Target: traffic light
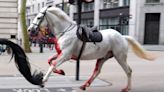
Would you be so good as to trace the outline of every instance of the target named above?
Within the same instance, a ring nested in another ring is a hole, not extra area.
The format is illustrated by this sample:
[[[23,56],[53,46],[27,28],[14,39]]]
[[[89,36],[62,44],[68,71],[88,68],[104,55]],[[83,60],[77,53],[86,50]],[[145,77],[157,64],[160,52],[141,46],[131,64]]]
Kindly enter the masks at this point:
[[[95,1],[93,0],[82,0],[82,2],[89,3],[91,3]]]
[[[73,4],[75,3],[75,0],[69,0],[68,3]]]
[[[91,3],[95,1],[93,0],[81,0],[81,1],[87,3]],[[68,0],[68,3],[72,4],[76,4],[75,3],[76,0]]]

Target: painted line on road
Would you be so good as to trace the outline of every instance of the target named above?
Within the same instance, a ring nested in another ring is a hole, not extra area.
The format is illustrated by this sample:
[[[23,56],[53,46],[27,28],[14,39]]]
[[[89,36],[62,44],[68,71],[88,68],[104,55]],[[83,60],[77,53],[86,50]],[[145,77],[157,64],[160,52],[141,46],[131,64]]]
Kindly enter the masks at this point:
[[[78,81],[75,80],[75,76],[52,76],[48,79],[50,80],[46,83],[45,88],[70,88],[68,87],[73,88],[79,87],[90,77],[88,76],[80,76],[80,80]],[[31,84],[27,81],[23,78],[25,77],[0,77],[0,89],[5,89],[20,88],[39,88],[41,87],[37,86]],[[92,84],[91,86],[94,87],[98,87],[111,86],[112,84],[110,83],[97,78],[96,78]]]

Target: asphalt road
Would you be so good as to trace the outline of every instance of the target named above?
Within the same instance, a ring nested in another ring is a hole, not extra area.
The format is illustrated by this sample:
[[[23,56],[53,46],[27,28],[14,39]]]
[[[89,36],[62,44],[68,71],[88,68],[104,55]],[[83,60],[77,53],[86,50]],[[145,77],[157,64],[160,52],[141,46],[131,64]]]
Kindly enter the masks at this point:
[[[138,58],[133,52],[129,51],[128,58],[127,60],[133,71],[132,80],[132,90],[129,92],[164,92],[164,51],[153,51],[154,54],[158,56],[158,58],[154,61],[149,61]],[[120,92],[123,87],[125,87],[127,79],[125,74],[121,67],[120,66],[113,57],[105,63],[102,69],[101,73],[98,77],[98,78],[108,82],[108,83],[112,83],[112,85],[96,87],[90,87],[84,92]],[[0,89],[0,92],[83,92],[77,87],[58,87],[52,88],[54,87],[42,89],[34,88],[29,88],[23,87],[25,88],[15,89]],[[48,51],[42,54],[36,52],[29,54],[28,55],[28,56],[33,68],[41,69],[43,71],[47,71],[49,65],[47,64],[47,60],[50,55],[53,55],[53,51],[48,52]],[[6,75],[12,75],[19,74],[19,73],[15,67],[14,63],[12,61],[9,65],[8,63],[9,57],[4,55],[1,55],[0,62],[0,74],[1,76]],[[91,76],[92,73],[94,68],[95,64],[94,60],[90,61],[81,61],[80,75],[83,76]],[[69,61],[71,62],[66,62],[62,65],[59,68],[64,70],[67,76],[74,76],[75,74],[75,67],[76,63],[73,61]],[[48,89],[50,91],[45,91]]]
[[[44,89],[40,88],[18,88],[20,89],[15,88],[13,89],[0,89],[0,92],[71,92],[74,90],[70,88],[42,88]]]

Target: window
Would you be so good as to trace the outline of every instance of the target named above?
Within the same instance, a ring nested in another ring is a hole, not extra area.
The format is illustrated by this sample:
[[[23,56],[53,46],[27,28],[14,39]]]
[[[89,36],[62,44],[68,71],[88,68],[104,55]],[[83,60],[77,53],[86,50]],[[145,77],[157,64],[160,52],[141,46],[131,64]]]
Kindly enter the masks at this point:
[[[34,5],[32,5],[32,13],[34,13]]]
[[[56,8],[57,7],[64,10],[64,12],[66,12],[69,16],[69,7],[68,3],[59,3],[61,4],[56,4]]]
[[[82,25],[85,25],[89,27],[93,27],[93,19],[83,19],[81,22]]]
[[[128,24],[124,24],[120,25],[120,18],[118,17],[113,17],[109,18],[102,18],[100,19],[100,23],[99,27],[101,30],[104,29],[114,29],[118,31],[119,32],[124,35],[128,35],[128,29],[129,31],[128,26]]]
[[[44,2],[42,2],[42,9],[45,5]]]
[[[146,3],[159,3],[161,1],[159,0],[146,0]]]
[[[38,12],[40,12],[40,3],[38,3]]]
[[[26,7],[26,14],[29,15],[31,11],[29,10],[31,10],[30,7]]]
[[[94,3],[83,3],[82,6],[82,11],[90,11],[94,10]]]
[[[103,8],[111,8],[118,7],[118,0],[103,0]]]
[[[27,24],[29,27],[31,23],[30,19],[27,19]]]
[[[100,29],[107,29],[109,28],[116,29],[117,31],[118,27],[117,29],[119,22],[119,18],[117,17],[113,17],[111,18],[104,18],[100,19]]]
[[[11,40],[12,39],[15,39],[16,37],[16,35],[10,35]]]
[[[129,6],[130,0],[123,0],[123,6]]]
[[[111,5],[110,0],[104,0],[103,5],[104,8],[110,8]]]

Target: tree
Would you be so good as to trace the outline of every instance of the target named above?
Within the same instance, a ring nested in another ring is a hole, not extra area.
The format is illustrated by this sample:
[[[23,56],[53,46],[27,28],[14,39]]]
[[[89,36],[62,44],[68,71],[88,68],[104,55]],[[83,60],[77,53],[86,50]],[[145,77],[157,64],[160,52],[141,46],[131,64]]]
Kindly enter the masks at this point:
[[[31,51],[31,50],[29,42],[29,37],[27,32],[26,19],[26,0],[21,0],[21,9],[20,13],[21,19],[20,17],[21,23],[21,27],[23,34],[23,48],[25,52],[30,53]]]

